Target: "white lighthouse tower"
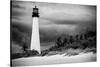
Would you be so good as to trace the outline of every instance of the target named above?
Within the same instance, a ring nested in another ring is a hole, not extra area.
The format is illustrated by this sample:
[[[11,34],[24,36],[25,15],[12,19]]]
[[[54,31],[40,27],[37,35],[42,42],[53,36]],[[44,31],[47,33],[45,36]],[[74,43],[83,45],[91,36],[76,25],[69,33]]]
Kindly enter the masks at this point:
[[[38,20],[39,16],[38,9],[35,5],[35,8],[33,8],[32,18],[33,18],[32,30],[31,41],[30,49],[33,50],[33,49],[37,51],[38,51],[39,55],[41,52],[40,48],[40,44],[39,31],[39,25]]]

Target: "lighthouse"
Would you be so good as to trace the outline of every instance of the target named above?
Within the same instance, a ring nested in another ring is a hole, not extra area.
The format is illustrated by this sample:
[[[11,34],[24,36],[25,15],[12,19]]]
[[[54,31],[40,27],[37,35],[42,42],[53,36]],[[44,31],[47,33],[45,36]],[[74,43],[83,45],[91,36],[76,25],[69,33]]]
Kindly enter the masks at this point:
[[[32,25],[32,29],[31,42],[30,48],[31,50],[35,50],[38,51],[39,55],[41,52],[40,48],[40,44],[39,31],[39,22],[38,24],[39,14],[38,9],[35,5],[35,8],[33,8],[32,17],[33,21]]]

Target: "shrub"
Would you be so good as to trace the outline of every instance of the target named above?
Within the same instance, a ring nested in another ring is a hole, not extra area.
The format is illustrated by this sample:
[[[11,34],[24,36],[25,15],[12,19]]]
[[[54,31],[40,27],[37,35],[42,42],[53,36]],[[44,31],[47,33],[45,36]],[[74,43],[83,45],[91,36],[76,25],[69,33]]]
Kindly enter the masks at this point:
[[[14,53],[16,54],[11,54],[11,59],[15,59],[24,57],[26,54],[24,53]]]
[[[35,50],[28,50],[22,53],[17,53],[11,54],[11,59],[15,59],[24,57],[37,56],[39,53]]]
[[[44,55],[48,54],[49,50],[45,50],[41,51],[40,57],[41,56],[46,56]]]
[[[35,56],[39,54],[36,50],[27,50],[26,52],[27,56]]]

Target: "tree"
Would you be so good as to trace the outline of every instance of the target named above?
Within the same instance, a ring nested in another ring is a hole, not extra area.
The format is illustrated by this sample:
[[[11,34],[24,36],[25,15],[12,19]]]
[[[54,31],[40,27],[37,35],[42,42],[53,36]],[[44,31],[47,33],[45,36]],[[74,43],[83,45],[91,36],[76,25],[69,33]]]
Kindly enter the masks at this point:
[[[56,43],[59,48],[62,44],[62,40],[61,37],[58,37]]]
[[[68,43],[68,39],[66,38],[64,38],[63,45],[64,46]]]
[[[74,42],[73,37],[71,35],[69,40],[71,44]]]

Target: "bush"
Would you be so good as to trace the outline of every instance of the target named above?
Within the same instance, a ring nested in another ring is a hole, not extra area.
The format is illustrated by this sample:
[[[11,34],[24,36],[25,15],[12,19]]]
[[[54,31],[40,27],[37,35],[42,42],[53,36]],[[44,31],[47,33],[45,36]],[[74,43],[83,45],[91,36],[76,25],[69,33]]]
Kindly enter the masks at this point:
[[[26,54],[24,53],[14,53],[16,54],[11,54],[11,59],[15,59],[24,57]]]
[[[26,52],[27,56],[35,56],[39,54],[36,50],[27,50]]]
[[[41,56],[46,56],[44,55],[48,54],[49,50],[45,50],[41,51],[40,57]]]
[[[35,50],[28,50],[22,53],[17,53],[11,54],[11,59],[15,59],[24,57],[37,56],[39,53]]]

